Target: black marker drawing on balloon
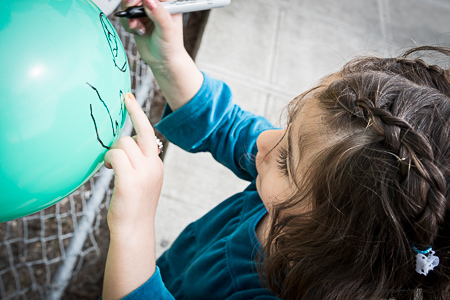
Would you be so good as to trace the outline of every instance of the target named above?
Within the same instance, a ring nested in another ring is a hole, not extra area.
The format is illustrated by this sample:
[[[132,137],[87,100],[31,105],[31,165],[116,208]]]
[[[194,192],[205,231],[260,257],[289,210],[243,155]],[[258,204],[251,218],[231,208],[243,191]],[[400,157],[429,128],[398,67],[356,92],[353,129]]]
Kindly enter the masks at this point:
[[[124,106],[124,96],[121,90],[119,91],[120,105],[119,117],[120,123],[115,119],[114,122],[108,107],[105,102],[102,98],[98,90],[93,86],[90,83],[86,82],[87,85],[93,89],[96,93],[99,99],[108,113],[111,124],[113,139],[116,137],[120,127],[122,127],[126,119],[126,116]],[[100,137],[98,130],[97,123],[95,119],[93,108],[93,104],[90,104],[90,114],[93,122],[97,137],[97,139],[103,148],[110,149],[110,146],[106,146]]]
[[[120,39],[118,35],[116,35],[114,28],[105,14],[102,11],[99,16],[101,24],[111,52],[113,59],[115,65],[120,71],[125,72],[127,68],[127,59],[126,54],[121,45]]]

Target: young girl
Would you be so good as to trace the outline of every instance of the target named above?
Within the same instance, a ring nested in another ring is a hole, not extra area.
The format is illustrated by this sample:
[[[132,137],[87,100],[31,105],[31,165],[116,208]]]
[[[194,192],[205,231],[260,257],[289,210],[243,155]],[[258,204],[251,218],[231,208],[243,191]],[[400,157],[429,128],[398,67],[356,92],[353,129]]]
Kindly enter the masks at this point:
[[[145,115],[131,94],[126,95],[126,106],[138,135],[120,139],[105,156],[105,165],[115,169],[115,188],[108,215],[111,238],[105,274],[103,298],[108,299],[283,299],[450,299],[449,255],[450,247],[449,191],[450,181],[450,72],[412,57],[420,50],[450,58],[450,51],[442,48],[426,47],[413,50],[398,58],[383,59],[371,57],[352,60],[340,71],[327,77],[316,87],[299,96],[290,103],[287,129],[276,129],[265,119],[242,110],[231,102],[231,93],[227,85],[200,72],[183,48],[181,15],[170,16],[156,0],[145,0],[144,5],[149,19],[132,20],[123,25],[134,34],[140,54],[150,66],[168,102],[162,120],[156,126],[170,141],[191,152],[208,151],[238,176],[251,182],[247,189],[227,199],[203,217],[186,228],[170,248],[156,262],[155,253],[154,220],[163,177],[163,169],[153,131]]]

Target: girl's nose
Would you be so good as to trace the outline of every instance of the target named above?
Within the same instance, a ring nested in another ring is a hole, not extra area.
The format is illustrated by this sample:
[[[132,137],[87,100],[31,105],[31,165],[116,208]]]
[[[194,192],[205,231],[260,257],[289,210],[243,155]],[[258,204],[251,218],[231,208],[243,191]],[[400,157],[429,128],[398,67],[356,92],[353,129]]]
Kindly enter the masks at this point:
[[[257,140],[257,144],[258,150],[262,154],[266,154],[273,150],[274,148],[281,140],[285,131],[285,130],[280,129],[278,130],[267,130],[262,132],[259,136]]]

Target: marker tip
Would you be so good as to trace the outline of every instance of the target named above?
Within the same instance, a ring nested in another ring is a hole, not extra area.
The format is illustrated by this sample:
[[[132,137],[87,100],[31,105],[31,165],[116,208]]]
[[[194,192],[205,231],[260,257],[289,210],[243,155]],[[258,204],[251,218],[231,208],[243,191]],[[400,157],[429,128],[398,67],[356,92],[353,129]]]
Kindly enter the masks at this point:
[[[118,17],[122,17],[127,15],[127,12],[125,11],[118,11],[120,12],[116,12],[114,15]]]

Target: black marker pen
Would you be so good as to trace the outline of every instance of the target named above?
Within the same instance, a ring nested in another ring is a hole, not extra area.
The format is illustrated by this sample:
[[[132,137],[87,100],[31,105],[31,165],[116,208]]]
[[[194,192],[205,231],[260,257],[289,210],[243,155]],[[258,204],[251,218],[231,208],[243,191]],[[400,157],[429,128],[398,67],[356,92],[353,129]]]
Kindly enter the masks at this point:
[[[160,2],[160,3],[170,14],[183,13],[205,10],[226,6],[230,4],[231,0],[180,0],[176,1]],[[146,16],[143,6],[133,6],[135,7],[130,7],[122,11],[115,13],[115,16],[119,17],[134,18],[138,18]]]

